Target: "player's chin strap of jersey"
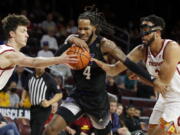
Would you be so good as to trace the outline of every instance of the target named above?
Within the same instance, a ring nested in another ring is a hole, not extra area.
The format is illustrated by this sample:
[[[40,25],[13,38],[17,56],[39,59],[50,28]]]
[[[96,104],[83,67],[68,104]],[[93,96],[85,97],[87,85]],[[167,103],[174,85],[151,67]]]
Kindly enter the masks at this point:
[[[159,31],[163,30],[161,26],[153,26],[155,25],[151,26],[146,24],[141,24],[140,27],[141,31],[141,35],[140,33],[141,37],[151,34],[153,32],[157,32],[155,31],[161,30]],[[150,29],[148,31],[144,31],[144,29]]]

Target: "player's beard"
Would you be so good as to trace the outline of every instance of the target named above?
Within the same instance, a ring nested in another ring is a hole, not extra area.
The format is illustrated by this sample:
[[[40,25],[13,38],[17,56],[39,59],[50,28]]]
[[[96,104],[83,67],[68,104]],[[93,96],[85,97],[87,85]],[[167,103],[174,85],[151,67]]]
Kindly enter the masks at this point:
[[[143,44],[147,47],[150,46],[155,39],[155,36],[153,36],[150,40]]]

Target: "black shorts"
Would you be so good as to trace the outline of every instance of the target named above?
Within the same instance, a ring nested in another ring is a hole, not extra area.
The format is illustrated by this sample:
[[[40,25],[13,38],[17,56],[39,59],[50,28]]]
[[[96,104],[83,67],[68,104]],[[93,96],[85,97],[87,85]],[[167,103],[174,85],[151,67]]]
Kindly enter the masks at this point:
[[[80,107],[75,101],[73,98],[69,97],[61,104],[61,105],[58,110],[57,113],[58,114],[69,124],[73,122],[77,119],[82,115],[84,114],[84,113]],[[98,129],[102,130],[100,129],[105,129],[108,124],[109,124],[110,120],[110,114],[107,115],[104,119],[96,120],[92,115],[88,114],[88,112],[85,113],[89,116],[89,117],[91,121],[94,128]]]

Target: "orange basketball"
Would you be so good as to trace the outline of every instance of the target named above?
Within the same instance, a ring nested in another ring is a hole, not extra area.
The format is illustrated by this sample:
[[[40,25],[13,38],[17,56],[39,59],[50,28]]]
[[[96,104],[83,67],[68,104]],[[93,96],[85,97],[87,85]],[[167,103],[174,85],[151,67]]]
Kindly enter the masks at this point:
[[[69,65],[73,67],[73,69],[78,70],[85,68],[88,64],[90,60],[91,57],[89,52],[85,50],[83,50],[83,49],[79,47],[74,45],[75,46],[70,47],[67,52],[68,55],[73,54],[77,55],[78,61],[79,59],[78,63],[72,64]]]

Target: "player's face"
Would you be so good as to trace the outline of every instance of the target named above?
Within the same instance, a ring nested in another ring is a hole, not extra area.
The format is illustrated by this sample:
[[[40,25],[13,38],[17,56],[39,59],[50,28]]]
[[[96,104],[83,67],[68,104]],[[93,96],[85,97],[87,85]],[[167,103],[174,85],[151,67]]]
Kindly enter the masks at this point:
[[[15,41],[18,45],[18,46],[22,47],[26,46],[27,41],[29,36],[27,32],[27,27],[25,26],[18,26],[16,30],[13,35],[13,37],[15,40]]]
[[[90,40],[91,40],[92,37],[95,32],[95,28],[92,24],[91,26],[91,23],[89,19],[79,19],[78,24],[78,33],[81,39],[87,42]]]
[[[152,33],[142,36],[142,43],[147,46],[151,45],[152,43],[155,39],[155,32],[152,32]],[[141,25],[145,25],[152,26],[155,25],[150,22],[146,21],[145,21],[141,23],[143,24]],[[151,30],[150,28],[144,28],[140,30],[142,30],[142,32],[147,32]]]

